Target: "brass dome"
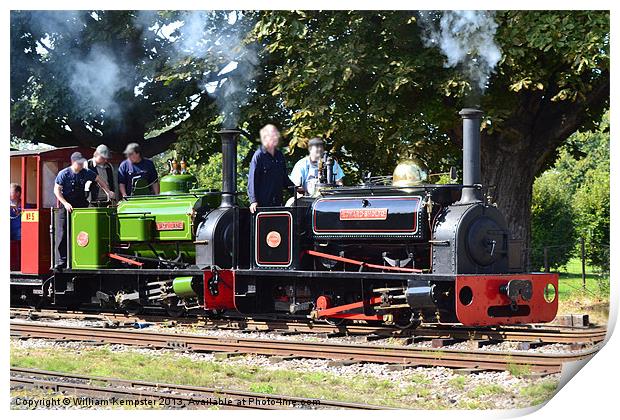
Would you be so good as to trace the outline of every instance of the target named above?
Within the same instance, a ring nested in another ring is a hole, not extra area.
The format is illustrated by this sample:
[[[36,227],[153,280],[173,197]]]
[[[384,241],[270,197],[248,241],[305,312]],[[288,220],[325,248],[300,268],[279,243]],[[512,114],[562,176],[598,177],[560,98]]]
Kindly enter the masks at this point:
[[[401,187],[405,187],[417,185],[426,180],[427,176],[426,170],[423,164],[413,159],[407,159],[407,160],[400,162],[396,167],[393,173],[392,184],[394,186]]]

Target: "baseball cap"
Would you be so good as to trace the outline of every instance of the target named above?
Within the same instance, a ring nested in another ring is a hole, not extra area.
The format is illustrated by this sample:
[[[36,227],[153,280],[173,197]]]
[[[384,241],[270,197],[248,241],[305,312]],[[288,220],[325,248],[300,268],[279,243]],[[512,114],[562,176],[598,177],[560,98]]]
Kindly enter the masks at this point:
[[[324,142],[321,138],[317,137],[310,139],[308,143],[308,148],[312,147],[313,146],[324,146]]]
[[[109,159],[110,157],[110,151],[106,144],[100,144],[96,149],[96,153],[103,157],[105,159]]]
[[[126,147],[124,154],[126,154],[126,155],[133,152],[138,153],[142,152],[141,151],[140,146],[139,144],[134,142],[135,143],[129,143]]]
[[[84,163],[86,160],[80,152],[74,152],[71,156],[71,160],[72,164],[73,162]]]

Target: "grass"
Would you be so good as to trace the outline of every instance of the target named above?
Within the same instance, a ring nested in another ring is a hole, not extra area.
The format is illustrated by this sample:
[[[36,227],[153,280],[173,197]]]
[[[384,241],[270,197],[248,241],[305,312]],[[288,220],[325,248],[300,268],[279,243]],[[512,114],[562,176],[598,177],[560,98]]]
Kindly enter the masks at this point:
[[[166,354],[154,356],[133,352],[114,352],[105,347],[79,351],[45,349],[11,350],[11,366],[23,367],[107,377],[189,385],[238,389],[261,393],[289,395],[327,400],[338,400],[401,407],[415,408],[415,396],[408,394],[408,390],[395,387],[391,381],[366,376],[352,377],[340,377],[329,373],[319,372],[304,372],[285,370],[269,370],[254,366],[236,365],[207,361],[196,361],[186,357],[178,357]]]
[[[552,397],[557,389],[558,382],[553,381],[545,381],[534,384],[521,388],[521,395],[529,399],[531,399],[532,405],[537,405],[547,401]]]
[[[323,400],[333,400],[355,402],[410,409],[481,409],[502,407],[498,403],[507,396],[513,396],[521,406],[529,406],[533,400],[537,404],[551,395],[555,385],[528,386],[520,392],[507,390],[493,383],[477,383],[474,377],[456,375],[445,381],[441,387],[424,375],[416,372],[398,383],[368,375],[342,376],[329,372],[268,369],[246,364],[240,359],[235,363],[194,359],[174,353],[146,354],[134,351],[113,351],[107,346],[79,349],[45,347],[25,349],[11,345],[11,366],[116,378],[241,390],[260,393],[295,396]]]
[[[610,280],[609,275],[599,274],[590,266],[586,266],[586,285],[584,289],[581,273],[581,264],[579,258],[572,258],[566,266],[560,269],[559,290],[559,314],[580,313],[588,313],[592,322],[600,324],[606,324],[609,314],[609,286]]]
[[[259,393],[270,394],[274,394],[275,389],[274,388],[271,384],[253,384],[249,386],[249,390],[253,392]]]
[[[511,374],[512,375],[516,377],[522,377],[527,375],[531,373],[531,369],[529,365],[520,364],[508,363],[506,368]]]
[[[493,384],[488,384],[484,385],[479,385],[470,391],[469,391],[467,395],[472,398],[480,398],[486,396],[490,396],[492,395],[505,393],[505,389],[499,385]]]
[[[609,299],[609,274],[601,274],[598,269],[594,268],[590,265],[586,265],[586,286],[584,291],[581,269],[582,271],[580,259],[575,257],[570,260],[566,265],[558,270],[560,274],[559,291],[561,299],[569,299],[574,295],[588,294],[594,298],[605,299]]]
[[[449,384],[456,389],[460,390],[464,389],[467,382],[467,378],[464,376],[454,376],[456,377],[449,379]]]

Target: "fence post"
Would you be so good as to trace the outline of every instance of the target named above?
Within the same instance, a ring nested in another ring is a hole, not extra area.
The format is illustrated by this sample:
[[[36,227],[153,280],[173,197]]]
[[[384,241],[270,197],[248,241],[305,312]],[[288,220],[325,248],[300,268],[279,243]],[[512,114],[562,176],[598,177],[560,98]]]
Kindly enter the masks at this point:
[[[586,274],[585,253],[585,241],[584,237],[580,237],[581,262],[581,264],[582,286],[585,291],[586,288]]]
[[[545,246],[543,249],[544,268],[544,271],[548,273],[550,272],[549,262],[548,259],[548,247]]]

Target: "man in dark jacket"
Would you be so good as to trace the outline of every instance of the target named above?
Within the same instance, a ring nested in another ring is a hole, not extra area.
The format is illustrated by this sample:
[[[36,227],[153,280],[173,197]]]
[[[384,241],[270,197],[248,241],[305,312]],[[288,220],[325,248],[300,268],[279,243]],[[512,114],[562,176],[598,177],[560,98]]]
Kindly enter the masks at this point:
[[[106,182],[110,190],[116,194],[118,190],[113,166],[108,162],[111,157],[109,148],[106,145],[102,144],[96,148],[92,158],[87,161],[85,165],[85,169],[89,169],[98,174],[100,178]],[[99,203],[109,201],[109,198],[103,189],[99,188],[98,184],[91,182],[88,188],[88,199],[91,205],[95,206]]]
[[[266,207],[283,206],[282,190],[285,188],[295,186],[288,177],[285,158],[281,151],[277,149],[280,139],[280,134],[278,130],[274,125],[268,124],[260,130],[261,145],[254,154],[250,164],[248,180],[248,194],[250,203],[250,212],[255,213],[258,207]]]

